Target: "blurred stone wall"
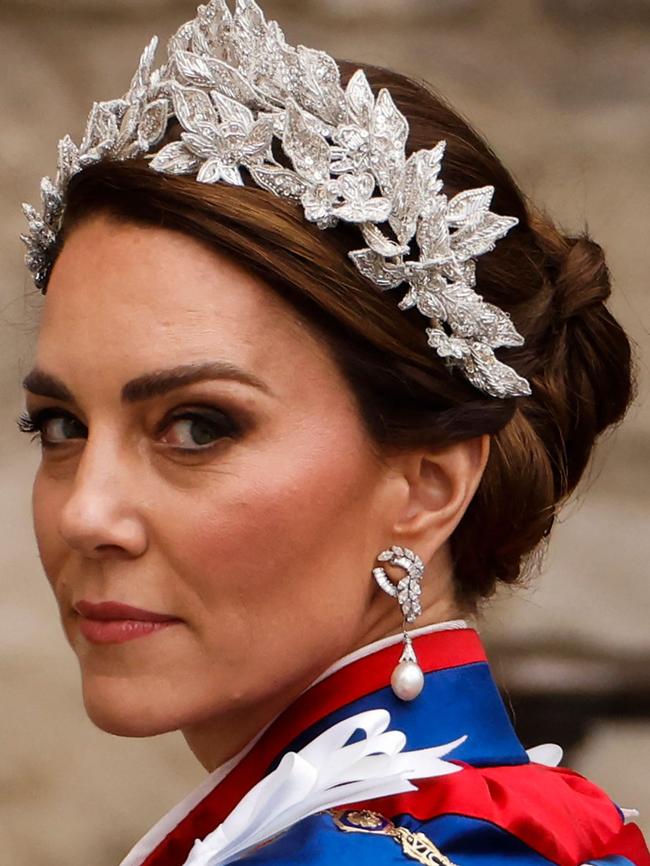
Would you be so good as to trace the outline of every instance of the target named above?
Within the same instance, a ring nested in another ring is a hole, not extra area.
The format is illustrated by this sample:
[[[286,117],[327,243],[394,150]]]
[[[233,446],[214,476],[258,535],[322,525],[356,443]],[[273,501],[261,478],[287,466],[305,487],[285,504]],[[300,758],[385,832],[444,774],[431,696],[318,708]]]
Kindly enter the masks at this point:
[[[267,15],[280,18],[289,38],[346,57],[388,65],[429,80],[481,129],[528,193],[572,230],[587,226],[608,251],[615,282],[612,307],[638,345],[640,399],[622,427],[601,446],[589,481],[556,529],[542,580],[527,592],[502,598],[486,615],[484,628],[496,648],[504,641],[560,643],[615,657],[650,651],[650,599],[647,576],[650,557],[650,409],[648,381],[650,311],[648,231],[650,224],[650,1],[641,0],[267,0]],[[3,126],[0,154],[0,208],[3,240],[0,246],[0,394],[4,409],[0,423],[0,589],[1,593],[0,668],[2,687],[0,789],[0,847],[5,862],[20,866],[68,866],[75,863],[115,866],[131,843],[202,776],[175,735],[150,741],[119,740],[96,731],[84,717],[79,695],[75,665],[62,640],[31,536],[28,487],[38,456],[13,430],[21,401],[19,382],[29,365],[39,306],[21,265],[19,201],[36,201],[39,177],[53,170],[56,141],[67,131],[78,137],[91,100],[114,97],[125,90],[142,47],[154,31],[164,38],[195,9],[184,0],[0,0],[0,92]],[[596,726],[576,757],[578,768],[604,786],[621,805],[641,808],[643,826],[650,829],[650,723],[608,721]],[[552,733],[561,744],[562,730]]]

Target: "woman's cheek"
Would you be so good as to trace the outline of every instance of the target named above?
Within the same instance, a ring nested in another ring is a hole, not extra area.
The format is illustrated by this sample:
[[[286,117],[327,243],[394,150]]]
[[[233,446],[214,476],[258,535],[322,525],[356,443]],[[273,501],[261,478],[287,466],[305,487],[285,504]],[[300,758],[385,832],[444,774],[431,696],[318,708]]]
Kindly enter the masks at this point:
[[[57,530],[57,518],[62,505],[51,484],[44,478],[42,469],[38,469],[33,490],[33,515],[35,534],[40,558],[48,581],[54,588],[58,572],[62,566],[65,556],[65,544]]]

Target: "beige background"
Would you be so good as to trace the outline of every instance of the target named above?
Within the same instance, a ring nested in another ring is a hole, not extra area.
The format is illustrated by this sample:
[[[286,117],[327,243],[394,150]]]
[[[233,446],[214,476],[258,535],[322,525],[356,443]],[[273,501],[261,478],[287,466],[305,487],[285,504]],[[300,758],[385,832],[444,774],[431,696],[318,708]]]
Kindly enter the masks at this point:
[[[587,225],[607,250],[615,279],[614,309],[638,345],[640,398],[623,426],[600,448],[591,481],[557,527],[542,580],[527,592],[502,599],[486,616],[485,628],[496,647],[506,639],[568,644],[577,652],[625,658],[628,653],[650,656],[648,565],[650,558],[650,405],[648,394],[650,344],[649,231],[650,91],[650,2],[646,0],[389,0],[267,0],[267,14],[279,18],[292,42],[301,41],[342,56],[393,66],[431,81],[482,130],[529,194],[546,205],[569,230]],[[36,201],[39,177],[54,170],[56,140],[68,131],[78,138],[91,100],[114,97],[125,90],[142,47],[154,31],[163,37],[194,12],[193,3],[163,0],[0,0],[0,93],[3,127],[0,155],[0,212],[2,217],[0,323],[0,393],[4,406],[0,423],[0,580],[2,623],[0,630],[0,744],[0,848],[3,861],[18,866],[72,866],[76,863],[115,866],[129,845],[202,776],[175,735],[151,741],[118,740],[96,731],[85,719],[80,703],[75,665],[64,646],[31,536],[28,487],[38,454],[14,432],[13,420],[20,410],[19,380],[28,368],[39,308],[21,265],[19,201]],[[573,761],[623,805],[641,808],[643,827],[650,830],[650,721],[598,722]]]

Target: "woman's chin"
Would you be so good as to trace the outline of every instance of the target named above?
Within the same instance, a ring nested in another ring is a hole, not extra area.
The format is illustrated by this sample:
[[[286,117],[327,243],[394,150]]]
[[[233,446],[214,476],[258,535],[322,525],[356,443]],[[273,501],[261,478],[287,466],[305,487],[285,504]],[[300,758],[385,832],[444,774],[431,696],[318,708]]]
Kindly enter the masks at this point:
[[[172,708],[167,708],[157,702],[130,689],[108,688],[99,688],[84,684],[83,699],[86,712],[92,723],[101,730],[117,736],[130,737],[148,737],[176,730],[181,726],[181,721],[176,716]]]

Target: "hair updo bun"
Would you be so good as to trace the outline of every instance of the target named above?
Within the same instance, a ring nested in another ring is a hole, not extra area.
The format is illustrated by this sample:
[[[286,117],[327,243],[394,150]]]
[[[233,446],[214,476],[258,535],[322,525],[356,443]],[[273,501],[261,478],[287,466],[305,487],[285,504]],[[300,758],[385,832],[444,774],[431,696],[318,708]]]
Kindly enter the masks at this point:
[[[451,541],[458,601],[469,610],[492,593],[498,582],[512,583],[521,577],[539,544],[549,533],[559,508],[574,489],[584,471],[598,435],[622,418],[632,398],[631,351],[627,336],[604,304],[610,293],[609,275],[600,247],[586,236],[565,238],[548,218],[527,202],[511,176],[480,136],[435,93],[405,76],[376,67],[341,62],[344,81],[362,66],[375,92],[386,86],[410,124],[409,152],[447,140],[442,177],[448,196],[467,188],[494,186],[493,211],[518,218],[519,224],[477,263],[477,292],[510,314],[526,344],[497,351],[498,357],[531,382],[532,396],[501,400],[476,391],[457,371],[451,373],[426,342],[425,321],[417,310],[398,310],[399,290],[381,293],[361,276],[346,254],[359,245],[358,229],[344,225],[326,231],[304,221],[300,207],[255,187],[233,188],[224,183],[202,184],[191,178],[158,175],[145,161],[103,162],[83,170],[70,184],[60,243],[77,222],[101,210],[124,220],[175,228],[233,255],[239,263],[260,274],[327,342],[357,400],[372,446],[380,450],[423,446],[433,449],[485,434],[491,435],[490,455],[481,483]]]
[[[602,248],[585,234],[577,237],[554,237],[555,230],[548,226],[542,236],[558,249],[556,272],[554,282],[553,325],[546,368],[542,380],[550,395],[557,403],[555,411],[567,451],[564,483],[566,492],[559,486],[558,493],[565,496],[576,486],[589,459],[593,441],[604,430],[622,419],[633,396],[631,377],[631,346],[626,334],[605,304],[611,293],[610,275]]]

